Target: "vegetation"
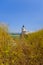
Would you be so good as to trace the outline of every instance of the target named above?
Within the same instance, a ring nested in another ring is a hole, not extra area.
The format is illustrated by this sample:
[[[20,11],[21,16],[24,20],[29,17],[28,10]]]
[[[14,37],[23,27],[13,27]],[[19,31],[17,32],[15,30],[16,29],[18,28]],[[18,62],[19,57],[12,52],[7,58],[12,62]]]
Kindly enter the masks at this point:
[[[0,65],[43,65],[43,30],[38,31],[27,35],[20,36],[20,38],[14,38],[7,33],[9,32],[7,32],[2,28],[0,26]]]

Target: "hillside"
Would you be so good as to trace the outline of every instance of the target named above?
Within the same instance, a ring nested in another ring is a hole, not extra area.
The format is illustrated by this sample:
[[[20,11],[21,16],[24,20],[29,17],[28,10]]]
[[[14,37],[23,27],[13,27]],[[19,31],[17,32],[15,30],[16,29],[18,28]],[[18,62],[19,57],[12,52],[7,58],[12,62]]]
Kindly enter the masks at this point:
[[[11,36],[6,32],[0,28],[0,65],[43,65],[43,30],[38,31],[27,35],[20,36],[20,38],[14,38]]]

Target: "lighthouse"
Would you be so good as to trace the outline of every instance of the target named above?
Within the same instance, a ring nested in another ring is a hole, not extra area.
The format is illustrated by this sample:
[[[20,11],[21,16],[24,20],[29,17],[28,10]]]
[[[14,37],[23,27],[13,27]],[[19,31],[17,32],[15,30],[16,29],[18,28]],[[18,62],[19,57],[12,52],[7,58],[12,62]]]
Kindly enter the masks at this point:
[[[26,29],[24,25],[22,27],[22,34],[26,34]]]

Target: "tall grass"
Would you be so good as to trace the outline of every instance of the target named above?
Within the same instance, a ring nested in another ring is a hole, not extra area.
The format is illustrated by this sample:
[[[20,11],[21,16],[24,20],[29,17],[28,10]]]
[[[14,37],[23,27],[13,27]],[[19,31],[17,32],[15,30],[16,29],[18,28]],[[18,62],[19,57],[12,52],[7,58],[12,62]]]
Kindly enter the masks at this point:
[[[14,38],[9,35],[9,33],[0,27],[0,65],[43,65],[43,30],[41,30],[37,32],[32,33],[27,35],[20,36],[20,38]]]

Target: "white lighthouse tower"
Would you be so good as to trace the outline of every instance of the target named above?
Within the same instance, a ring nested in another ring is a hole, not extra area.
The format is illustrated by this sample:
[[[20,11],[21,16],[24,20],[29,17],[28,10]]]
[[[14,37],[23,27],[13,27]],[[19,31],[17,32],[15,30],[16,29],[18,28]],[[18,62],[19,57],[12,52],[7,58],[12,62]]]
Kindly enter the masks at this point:
[[[22,34],[26,34],[26,30],[24,24],[22,27]]]

